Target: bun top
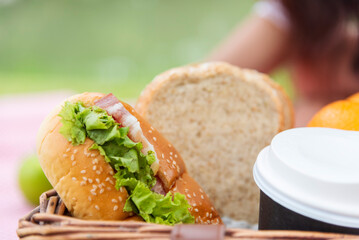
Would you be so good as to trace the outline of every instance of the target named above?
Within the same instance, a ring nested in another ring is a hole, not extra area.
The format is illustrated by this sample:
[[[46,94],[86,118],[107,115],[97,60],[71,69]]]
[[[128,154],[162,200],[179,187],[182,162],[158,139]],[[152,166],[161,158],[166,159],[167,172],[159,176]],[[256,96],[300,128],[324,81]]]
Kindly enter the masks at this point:
[[[78,218],[91,219],[122,220],[128,218],[131,214],[122,210],[128,195],[126,190],[123,186],[118,192],[114,186],[113,169],[105,160],[98,150],[89,150],[89,148],[94,142],[90,139],[86,139],[85,143],[80,145],[75,146],[64,137],[59,131],[62,125],[61,119],[58,115],[62,107],[62,104],[53,110],[42,124],[39,131],[37,141],[37,149],[41,166],[50,182],[58,193],[73,216]],[[153,145],[159,165],[156,177],[160,180],[165,191],[177,192],[186,195],[185,189],[180,188],[176,188],[176,184],[183,176],[186,171],[185,165],[180,155],[176,150],[163,136],[138,114],[134,110],[130,105],[120,102],[139,122],[144,136],[146,137],[149,143]],[[196,222],[209,221],[215,223],[220,222],[219,215],[213,208],[207,196],[204,193],[197,196],[186,197],[190,205],[198,205],[198,207],[190,209],[191,214],[196,217]],[[74,103],[80,101],[87,107],[95,105],[95,103],[106,95],[99,93],[83,93],[69,98],[65,100]],[[200,189],[193,179],[187,181],[198,190]]]

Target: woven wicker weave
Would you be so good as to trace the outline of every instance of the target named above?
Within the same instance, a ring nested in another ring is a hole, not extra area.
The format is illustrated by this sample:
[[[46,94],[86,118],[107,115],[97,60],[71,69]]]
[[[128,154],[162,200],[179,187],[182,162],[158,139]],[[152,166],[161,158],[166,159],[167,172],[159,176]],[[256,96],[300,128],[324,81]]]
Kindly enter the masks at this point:
[[[180,225],[173,227],[161,225],[130,221],[96,221],[82,220],[74,218],[69,215],[65,206],[54,190],[51,190],[41,195],[40,200],[40,206],[36,208],[24,217],[19,220],[19,227],[17,233],[20,239],[27,240],[35,239],[40,240],[69,239],[73,240],[88,239],[186,239],[181,238],[179,228],[183,226],[182,232],[188,232],[185,225]],[[242,229],[225,229],[224,239],[319,239],[359,239],[359,236],[313,232],[287,231],[257,231]],[[201,227],[205,225],[196,225],[197,231],[201,231]]]

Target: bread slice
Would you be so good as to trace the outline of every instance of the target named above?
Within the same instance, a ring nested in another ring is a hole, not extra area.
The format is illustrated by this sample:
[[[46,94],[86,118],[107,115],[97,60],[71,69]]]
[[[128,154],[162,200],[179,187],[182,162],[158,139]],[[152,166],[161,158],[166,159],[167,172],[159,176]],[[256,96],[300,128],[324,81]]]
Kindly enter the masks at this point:
[[[252,168],[258,154],[262,148],[269,144],[274,135],[283,130],[293,126],[293,113],[292,106],[286,95],[279,86],[265,75],[252,70],[238,68],[225,63],[213,62],[186,66],[170,70],[159,75],[148,85],[139,98],[135,107],[138,112],[169,139],[179,151],[186,163],[189,172],[203,187],[222,216],[227,216],[252,223],[257,222],[259,197],[259,191],[252,177]]]

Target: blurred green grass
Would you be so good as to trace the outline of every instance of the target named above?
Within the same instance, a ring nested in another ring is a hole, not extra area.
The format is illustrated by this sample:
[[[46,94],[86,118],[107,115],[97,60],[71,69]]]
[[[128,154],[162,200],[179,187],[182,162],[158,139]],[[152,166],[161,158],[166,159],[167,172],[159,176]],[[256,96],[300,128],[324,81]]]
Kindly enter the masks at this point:
[[[202,60],[250,11],[254,0],[184,0],[180,1],[168,0],[75,0],[48,1],[42,0],[2,0],[0,4],[0,94],[28,92],[62,89],[69,89],[80,92],[89,91],[112,92],[123,98],[136,98],[146,84],[150,82],[155,75],[170,68]],[[287,75],[281,73],[275,75],[283,85],[287,84]]]

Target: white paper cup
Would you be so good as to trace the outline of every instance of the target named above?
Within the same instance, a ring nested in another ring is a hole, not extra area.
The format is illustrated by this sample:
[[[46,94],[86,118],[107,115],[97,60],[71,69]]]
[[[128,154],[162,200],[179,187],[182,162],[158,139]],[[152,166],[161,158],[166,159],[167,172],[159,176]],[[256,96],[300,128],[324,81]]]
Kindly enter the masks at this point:
[[[261,190],[261,197],[259,223],[259,229],[279,229],[302,230],[348,233],[359,234],[359,132],[324,128],[297,128],[281,132],[273,138],[271,145],[263,149],[258,156],[253,172],[255,181]]]

